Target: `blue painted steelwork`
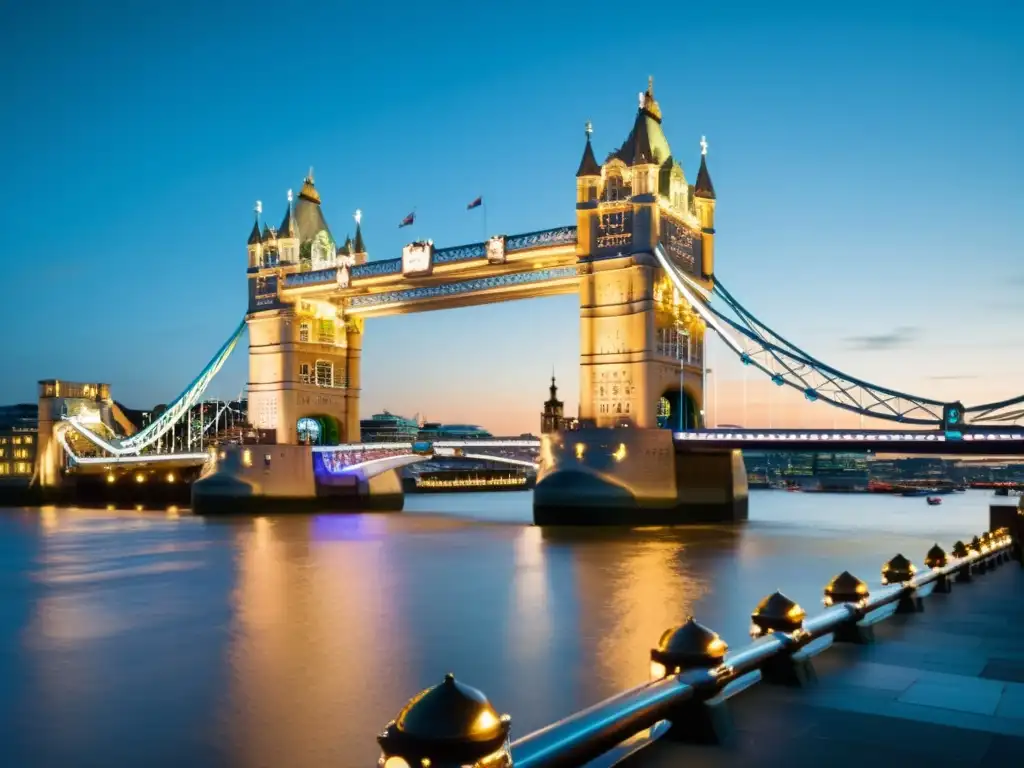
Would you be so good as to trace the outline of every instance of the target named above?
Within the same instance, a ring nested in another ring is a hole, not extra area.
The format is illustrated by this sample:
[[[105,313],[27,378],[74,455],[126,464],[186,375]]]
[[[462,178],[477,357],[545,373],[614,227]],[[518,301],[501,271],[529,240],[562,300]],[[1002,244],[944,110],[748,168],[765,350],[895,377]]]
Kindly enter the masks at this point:
[[[574,266],[556,267],[527,272],[523,272],[415,288],[354,297],[350,301],[350,309],[356,310],[420,300],[459,295],[501,287],[532,284],[575,277],[578,269]]]
[[[577,230],[576,226],[569,226],[512,236],[506,238],[505,248],[507,253],[527,249],[560,245],[575,244],[576,240]]]
[[[435,250],[433,256],[433,264],[439,264],[452,263],[462,261],[486,258],[486,243],[476,243],[474,244],[451,247],[443,249]]]
[[[350,271],[352,278],[384,276],[385,275],[400,274],[402,270],[402,258],[374,261],[369,261],[363,264],[353,266]]]
[[[336,282],[338,267],[332,267],[314,271],[289,274],[284,276],[284,287],[287,288],[325,283]]]

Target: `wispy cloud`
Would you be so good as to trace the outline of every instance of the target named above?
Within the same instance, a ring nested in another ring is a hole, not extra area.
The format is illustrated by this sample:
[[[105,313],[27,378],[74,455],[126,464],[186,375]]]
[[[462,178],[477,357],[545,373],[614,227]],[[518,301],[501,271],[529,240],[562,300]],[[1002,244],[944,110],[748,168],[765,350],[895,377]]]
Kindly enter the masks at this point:
[[[890,332],[881,334],[848,337],[844,340],[851,349],[874,351],[897,349],[908,346],[920,336],[919,329],[915,327],[906,326],[897,328]]]

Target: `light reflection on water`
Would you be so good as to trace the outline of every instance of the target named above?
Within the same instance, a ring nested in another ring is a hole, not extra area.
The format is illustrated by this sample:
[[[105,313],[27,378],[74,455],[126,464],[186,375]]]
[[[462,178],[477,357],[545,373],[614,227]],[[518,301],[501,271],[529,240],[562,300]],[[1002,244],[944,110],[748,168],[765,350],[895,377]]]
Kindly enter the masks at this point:
[[[881,563],[899,551],[918,562],[936,539],[947,547],[986,528],[989,496],[980,492],[946,497],[942,507],[928,507],[922,498],[754,493],[751,522],[743,527],[705,526],[684,529],[542,530],[530,526],[530,493],[410,496],[404,515],[294,516],[206,522],[182,512],[93,511],[53,509],[0,512],[0,749],[11,765],[284,766],[298,768],[373,764],[376,733],[412,694],[450,672],[487,692],[500,710],[512,713],[514,734],[524,733],[646,678],[648,652],[663,630],[692,613],[735,646],[745,643],[750,611],[763,595],[778,587],[814,613],[826,581],[844,567],[876,584]]]

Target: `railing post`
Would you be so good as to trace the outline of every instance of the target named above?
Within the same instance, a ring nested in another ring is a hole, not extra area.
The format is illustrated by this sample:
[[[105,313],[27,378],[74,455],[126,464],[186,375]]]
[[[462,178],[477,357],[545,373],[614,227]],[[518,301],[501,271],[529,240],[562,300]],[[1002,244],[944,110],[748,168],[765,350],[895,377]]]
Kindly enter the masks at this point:
[[[916,588],[907,584],[914,576],[917,568],[906,558],[902,554],[898,554],[882,566],[882,581],[884,585],[902,585],[903,590],[896,609],[896,613],[915,613],[923,610],[923,602],[917,594]]]
[[[838,642],[845,642],[857,644],[871,644],[874,640],[873,625],[862,623],[863,615],[863,607],[870,596],[867,584],[846,570],[829,581],[824,591],[824,604],[828,607],[841,604],[850,605],[852,612],[851,620],[840,625],[834,633],[834,639]]]
[[[800,653],[805,641],[803,626],[806,613],[800,606],[779,591],[761,600],[751,616],[752,623],[751,634],[755,639],[772,634],[776,634],[784,649],[767,661],[761,669],[765,682],[796,687],[802,687],[815,683],[817,678],[809,655]]]
[[[715,632],[695,621],[691,615],[683,625],[667,630],[662,634],[657,647],[650,651],[652,679],[657,680],[666,676],[699,669],[710,670],[722,665],[728,646]],[[728,708],[726,695],[720,695],[716,677],[709,676],[710,689],[695,686],[695,696],[676,707],[668,718],[671,726],[665,737],[684,742],[699,744],[726,744],[734,741],[734,730],[732,718]],[[761,677],[757,671],[743,677],[755,683]]]
[[[927,552],[924,562],[929,569],[940,572],[935,581],[934,593],[938,593],[949,594],[952,590],[952,583],[947,575],[942,570],[948,563],[948,559],[943,549],[937,543]]]
[[[386,768],[513,768],[509,741],[510,717],[506,715],[499,716],[484,694],[478,690],[457,682],[449,673],[441,684],[424,690],[408,702],[393,721],[388,724],[377,739],[382,751],[378,765]]]

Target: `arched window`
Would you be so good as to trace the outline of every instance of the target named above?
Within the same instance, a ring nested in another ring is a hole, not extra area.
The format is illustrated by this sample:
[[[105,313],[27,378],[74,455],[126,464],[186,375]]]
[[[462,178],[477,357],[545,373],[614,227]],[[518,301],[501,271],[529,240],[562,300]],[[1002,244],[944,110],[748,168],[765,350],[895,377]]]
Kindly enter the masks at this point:
[[[323,360],[317,360],[315,364],[315,382],[317,386],[328,387],[333,387],[334,381],[333,372],[333,363]]]
[[[606,185],[606,199],[609,201],[619,201],[622,197],[622,191],[623,185],[622,178],[617,175],[610,175],[607,180]]]
[[[319,421],[312,418],[304,417],[297,420],[297,435],[300,443],[306,443],[315,445],[320,444],[322,439],[321,428]]]

